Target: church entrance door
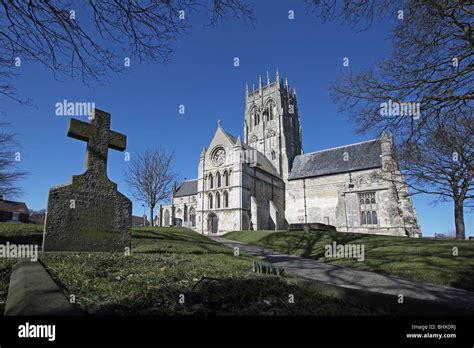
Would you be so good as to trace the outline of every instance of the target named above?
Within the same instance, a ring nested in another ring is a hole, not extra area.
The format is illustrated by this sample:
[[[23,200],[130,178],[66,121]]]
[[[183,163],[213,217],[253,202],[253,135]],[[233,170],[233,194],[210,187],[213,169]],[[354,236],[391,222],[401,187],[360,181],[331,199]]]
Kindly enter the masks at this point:
[[[210,213],[208,217],[208,232],[213,234],[218,233],[218,218],[214,213]]]

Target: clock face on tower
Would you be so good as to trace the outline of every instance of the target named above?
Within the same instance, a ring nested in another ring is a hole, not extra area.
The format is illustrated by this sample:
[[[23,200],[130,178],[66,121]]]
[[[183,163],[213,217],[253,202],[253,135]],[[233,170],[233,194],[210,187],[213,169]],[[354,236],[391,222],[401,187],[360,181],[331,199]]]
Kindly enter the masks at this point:
[[[211,159],[214,165],[219,166],[223,164],[225,162],[226,154],[225,150],[221,147],[220,147],[216,149],[215,149],[212,154]]]

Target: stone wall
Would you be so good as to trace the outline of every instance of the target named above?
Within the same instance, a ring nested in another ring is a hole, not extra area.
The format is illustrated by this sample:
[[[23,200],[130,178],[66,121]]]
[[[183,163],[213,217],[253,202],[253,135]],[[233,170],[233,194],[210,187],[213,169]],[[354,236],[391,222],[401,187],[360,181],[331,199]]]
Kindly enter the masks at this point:
[[[405,236],[407,229],[413,228],[419,230],[416,217],[409,223],[400,217],[400,210],[407,212],[414,210],[410,202],[406,201],[403,205],[398,203],[394,196],[395,186],[390,182],[379,179],[383,170],[379,168],[340,174],[289,181],[287,185],[286,200],[286,216],[289,223],[321,223],[333,225],[341,232],[358,232]],[[360,200],[363,194],[375,192],[375,203],[374,207],[377,214],[377,223],[363,225],[361,217],[362,211]]]
[[[260,230],[264,229],[269,230],[282,229],[286,228],[285,217],[285,186],[282,180],[255,167],[243,165],[242,198],[242,209],[245,213],[246,219],[248,219],[248,224],[243,225],[244,229],[249,229]],[[271,219],[273,215],[277,219]],[[252,221],[252,225],[250,227],[250,221]],[[257,217],[254,216],[256,211]]]

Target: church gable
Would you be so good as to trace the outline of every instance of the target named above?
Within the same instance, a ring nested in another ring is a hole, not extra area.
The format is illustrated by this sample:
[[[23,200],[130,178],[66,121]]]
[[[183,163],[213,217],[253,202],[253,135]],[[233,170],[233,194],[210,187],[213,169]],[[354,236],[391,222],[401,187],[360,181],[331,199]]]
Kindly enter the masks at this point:
[[[224,130],[219,123],[218,127],[206,151],[206,155],[207,159],[210,163],[214,163],[216,158],[216,151],[223,149],[224,151],[221,159],[227,159],[226,155],[230,153],[232,148],[234,147],[238,139],[231,135]]]

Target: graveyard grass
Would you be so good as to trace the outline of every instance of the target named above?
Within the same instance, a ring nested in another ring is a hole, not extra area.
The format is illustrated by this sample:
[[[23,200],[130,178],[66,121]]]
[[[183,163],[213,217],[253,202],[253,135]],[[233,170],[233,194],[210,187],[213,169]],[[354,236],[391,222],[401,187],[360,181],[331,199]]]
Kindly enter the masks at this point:
[[[44,229],[43,224],[27,223],[28,224],[22,223],[12,223],[0,222],[0,238],[8,236],[22,236],[34,234],[42,234]]]
[[[4,311],[6,302],[9,282],[10,277],[11,273],[11,269],[16,262],[14,259],[0,258],[0,315],[2,315]]]
[[[308,231],[236,231],[227,234],[223,237],[233,240],[266,248],[285,253],[314,259],[332,264],[373,271],[380,273],[418,281],[439,284],[474,291],[474,243],[469,241],[445,240],[433,240],[401,237],[344,233]],[[325,245],[334,243],[340,244],[359,244],[364,245],[365,259],[362,263],[354,259],[325,257]],[[458,256],[453,256],[453,247],[458,247]]]
[[[41,259],[52,276],[64,287],[66,296],[74,295],[77,307],[89,314],[102,315],[282,315],[369,315],[382,313],[368,308],[320,295],[316,286],[290,277],[281,278],[269,275],[257,275],[252,272],[253,258],[244,255],[234,256],[232,250],[192,231],[182,228],[148,228],[133,228],[132,241],[132,252],[129,257],[119,253],[70,253],[48,252]],[[289,294],[294,294],[295,303],[289,303]],[[180,303],[180,294],[184,294],[184,304]]]

